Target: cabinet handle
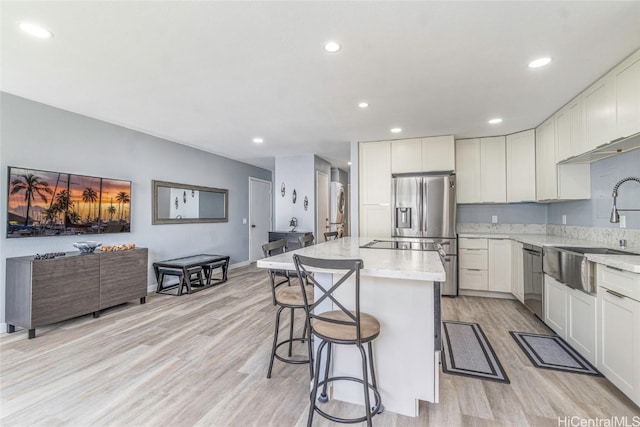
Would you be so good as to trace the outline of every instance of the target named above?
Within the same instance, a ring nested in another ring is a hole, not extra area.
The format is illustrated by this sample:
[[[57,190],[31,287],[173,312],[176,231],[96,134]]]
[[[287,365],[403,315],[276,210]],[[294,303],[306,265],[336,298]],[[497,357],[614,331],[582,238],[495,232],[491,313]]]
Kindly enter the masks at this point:
[[[615,296],[622,299],[626,298],[625,295],[619,293],[608,289],[606,289],[606,292]]]
[[[626,271],[620,268],[610,266],[606,266],[607,269],[610,269],[616,271],[623,272]]]
[[[484,270],[478,269],[466,269],[469,271],[482,271]]]

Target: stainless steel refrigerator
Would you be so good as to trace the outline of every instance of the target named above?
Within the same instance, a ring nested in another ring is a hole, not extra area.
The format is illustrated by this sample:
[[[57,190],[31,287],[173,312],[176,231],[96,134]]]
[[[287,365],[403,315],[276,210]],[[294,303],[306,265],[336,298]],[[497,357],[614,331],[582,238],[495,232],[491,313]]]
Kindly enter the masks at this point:
[[[392,184],[392,233],[394,237],[404,237],[423,238],[441,245],[446,255],[443,259],[447,277],[446,282],[441,285],[442,295],[457,295],[458,291],[457,280],[457,246],[456,223],[456,198],[455,175],[450,173],[438,173],[436,174],[401,174],[393,175]]]

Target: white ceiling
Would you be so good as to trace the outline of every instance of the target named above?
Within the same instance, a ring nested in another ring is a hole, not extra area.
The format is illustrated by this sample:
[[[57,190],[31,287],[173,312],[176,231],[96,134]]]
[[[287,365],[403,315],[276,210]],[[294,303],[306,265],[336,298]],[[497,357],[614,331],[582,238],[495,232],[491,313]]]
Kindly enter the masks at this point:
[[[640,46],[640,1],[562,2],[224,2],[199,1],[103,2],[75,1],[57,2],[1,1],[1,90],[6,92],[243,161],[272,169],[274,156],[314,153],[345,169],[349,154],[349,142],[447,134],[463,137],[497,135],[532,128]],[[21,19],[40,23],[55,34],[51,40],[38,40],[25,35],[16,26]],[[552,56],[552,65],[541,69],[527,69],[527,62],[541,56]],[[321,47],[330,38],[344,45],[340,53],[326,54]],[[498,116],[505,120],[501,125],[489,125],[486,120]],[[405,129],[399,136],[388,133],[393,125]],[[356,107],[361,99],[371,103],[366,111]],[[258,146],[250,140],[261,135],[266,142]]]

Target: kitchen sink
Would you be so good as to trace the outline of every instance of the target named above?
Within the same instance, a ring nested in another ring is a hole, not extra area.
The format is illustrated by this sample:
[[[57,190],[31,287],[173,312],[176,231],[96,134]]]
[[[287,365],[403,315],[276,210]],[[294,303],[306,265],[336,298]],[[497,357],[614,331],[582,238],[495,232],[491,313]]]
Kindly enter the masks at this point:
[[[554,247],[561,250],[583,254],[593,254],[616,255],[638,255],[638,254],[631,252],[614,249],[598,247]]]

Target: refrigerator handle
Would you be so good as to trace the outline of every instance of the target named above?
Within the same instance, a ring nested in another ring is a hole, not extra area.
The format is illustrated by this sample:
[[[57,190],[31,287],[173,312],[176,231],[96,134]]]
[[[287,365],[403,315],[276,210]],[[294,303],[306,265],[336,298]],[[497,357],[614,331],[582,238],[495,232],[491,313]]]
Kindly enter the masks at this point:
[[[417,182],[417,188],[415,205],[417,209],[417,217],[418,221],[417,228],[419,237],[423,237],[422,233],[423,225],[423,208],[422,204],[423,196],[422,182],[423,182],[422,178],[416,178]]]
[[[428,188],[426,178],[421,180],[422,195],[422,199],[421,204],[423,212],[421,228],[421,233],[423,237],[427,237],[428,219],[428,208],[429,210],[428,201]]]

